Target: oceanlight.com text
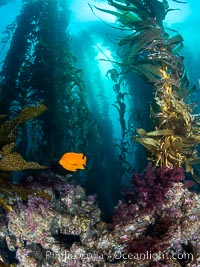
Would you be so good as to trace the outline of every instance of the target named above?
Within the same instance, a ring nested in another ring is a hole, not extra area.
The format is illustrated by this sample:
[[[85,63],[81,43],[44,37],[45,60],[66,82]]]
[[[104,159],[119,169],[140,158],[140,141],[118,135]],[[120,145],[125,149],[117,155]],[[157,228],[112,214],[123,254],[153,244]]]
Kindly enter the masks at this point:
[[[171,259],[176,260],[186,260],[193,261],[193,254],[191,253],[168,253],[158,252],[154,253],[150,251],[146,251],[145,253],[126,253],[116,252],[114,255],[114,259],[116,259],[121,260],[119,259],[128,260],[139,260],[137,261],[148,260],[158,261],[161,260],[167,260]]]
[[[120,260],[131,260],[140,261],[153,260],[151,261],[167,260],[171,259],[176,260],[184,260],[192,262],[193,260],[193,254],[191,253],[169,253],[157,252],[157,253],[149,251],[144,252],[146,253],[128,253],[116,252],[112,255],[108,255],[108,259],[113,260],[113,259]],[[60,261],[65,263],[77,260],[79,259],[86,260],[89,262],[94,260],[97,259],[101,260],[105,259],[103,253],[94,252],[92,253],[88,253],[83,251],[79,253],[70,253],[69,251],[65,250],[60,253],[56,253],[51,251],[46,251],[46,258],[59,258]]]

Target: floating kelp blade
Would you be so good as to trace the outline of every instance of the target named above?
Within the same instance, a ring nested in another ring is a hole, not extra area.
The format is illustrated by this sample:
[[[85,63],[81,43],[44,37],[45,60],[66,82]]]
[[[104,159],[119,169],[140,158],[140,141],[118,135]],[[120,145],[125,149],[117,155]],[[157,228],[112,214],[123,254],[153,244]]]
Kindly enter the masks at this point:
[[[21,113],[13,120],[17,123],[22,123],[28,120],[36,117],[40,115],[48,109],[44,104],[41,104],[37,106],[31,106],[27,107],[21,111]]]
[[[41,104],[37,106],[30,106],[23,109],[17,117],[12,120],[7,121],[0,125],[0,156],[1,154],[0,163],[0,170],[5,171],[20,171],[28,169],[42,169],[46,168],[45,166],[41,166],[41,165],[35,162],[28,162],[24,160],[22,156],[18,153],[16,152],[12,152],[13,148],[14,148],[17,137],[17,131],[16,131],[18,126],[23,123],[42,114],[43,112],[47,110],[47,107],[43,104]]]
[[[178,3],[187,3],[189,2],[175,0],[171,0]]]
[[[21,124],[22,124],[28,120],[32,119],[40,115],[48,109],[44,104],[40,104],[37,106],[31,106],[27,107],[21,111],[19,115],[12,120],[9,120],[0,125],[0,146],[2,146],[12,142],[15,142],[17,137],[17,135],[16,128]]]
[[[29,162],[25,161],[21,155],[19,153],[15,152],[11,152],[14,147],[14,145],[16,144],[12,143],[2,148],[1,155],[0,166],[0,170],[7,171],[20,171],[28,169],[42,169],[47,168],[47,167],[39,165],[38,163],[34,162]]]
[[[105,9],[99,8],[95,6],[92,7],[90,4],[88,4],[91,9],[93,13],[94,14],[95,14],[93,8],[93,7],[98,10],[103,12],[106,13],[110,14],[118,18],[119,22],[120,22],[125,26],[129,26],[134,25],[134,22],[137,22],[141,20],[141,18],[134,14],[126,11],[121,10],[120,12],[116,11],[109,10]]]
[[[153,136],[162,136],[173,135],[174,133],[174,131],[172,130],[166,129],[160,130],[156,130],[151,132],[147,132],[143,129],[139,128],[141,129],[137,129],[137,131],[140,135]]]

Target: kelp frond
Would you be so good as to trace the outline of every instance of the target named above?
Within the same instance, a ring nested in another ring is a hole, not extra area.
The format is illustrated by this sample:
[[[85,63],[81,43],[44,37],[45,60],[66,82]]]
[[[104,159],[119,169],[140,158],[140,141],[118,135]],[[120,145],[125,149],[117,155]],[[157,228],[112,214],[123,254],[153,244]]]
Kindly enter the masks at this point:
[[[171,75],[167,66],[160,68],[160,73],[161,79],[158,86],[157,82],[155,99],[160,111],[153,115],[157,122],[157,126],[155,131],[151,132],[147,132],[142,129],[138,129],[138,135],[132,138],[136,141],[144,145],[150,154],[150,159],[155,162],[156,165],[169,167],[170,168],[185,165],[187,171],[193,172],[191,165],[194,164],[200,163],[200,159],[195,148],[200,142],[200,129],[195,122],[195,117],[191,113],[190,106],[177,98],[178,92],[174,91],[173,84],[171,81]]]
[[[188,2],[176,0],[171,0],[178,3],[188,3]]]
[[[30,119],[32,119],[38,116],[47,110],[47,108],[44,104],[40,104],[40,105],[32,107],[33,106],[27,107],[23,110],[21,112],[17,117],[12,120],[9,120],[0,125],[0,148],[4,145],[11,143],[16,141],[17,135],[16,128],[21,124]],[[5,115],[2,116],[6,117]]]
[[[28,162],[24,160],[22,156],[18,153],[16,152],[12,152],[12,148],[13,149],[15,145],[14,142],[3,147],[1,151],[0,152],[0,170],[7,171],[20,171],[28,169],[43,169],[47,167],[43,166],[42,166],[35,162]]]
[[[5,122],[0,125],[0,171],[5,171],[0,173],[0,204],[8,213],[13,209],[8,205],[5,197],[11,196],[15,193],[20,196],[21,194],[22,199],[35,192],[28,192],[23,188],[22,190],[18,187],[11,184],[9,180],[10,176],[3,172],[12,171],[20,171],[28,169],[42,169],[47,168],[35,162],[28,162],[17,152],[13,151],[17,137],[17,129],[19,125],[30,119],[32,119],[41,114],[47,109],[45,105],[41,104],[34,107],[28,107],[21,111],[21,112],[15,119],[9,120]],[[1,119],[5,118],[5,115],[0,116]]]
[[[41,169],[45,168],[45,167],[38,164],[39,163],[31,162],[26,162],[19,153],[15,152],[12,152],[13,149],[15,145],[15,143],[17,136],[17,132],[16,130],[19,125],[30,119],[32,119],[41,114],[45,111],[47,110],[47,108],[44,104],[40,104],[40,105],[33,107],[28,107],[21,111],[20,113],[17,117],[12,120],[7,121],[0,125],[0,170],[7,171],[19,171],[27,169]]]
[[[156,131],[152,132],[149,132],[146,134],[138,136],[134,136],[133,139],[138,142],[145,146],[145,147],[149,152],[149,159],[154,162],[156,166],[164,166],[170,168],[179,167],[185,163],[186,171],[192,171],[191,164],[200,163],[199,157],[197,155],[197,151],[192,149],[191,148],[191,141],[193,144],[194,140],[190,139],[188,143],[188,140],[177,135],[172,134],[170,135],[163,135],[158,132],[157,136]]]

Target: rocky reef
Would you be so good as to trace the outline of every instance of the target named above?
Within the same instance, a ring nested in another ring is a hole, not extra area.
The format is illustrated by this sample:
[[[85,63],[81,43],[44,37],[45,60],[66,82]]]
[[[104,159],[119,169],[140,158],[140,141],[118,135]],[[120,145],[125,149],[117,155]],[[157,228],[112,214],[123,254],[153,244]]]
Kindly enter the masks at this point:
[[[8,212],[1,210],[0,235],[0,254],[1,266],[25,266],[29,267],[44,266],[144,266],[169,266],[198,267],[200,263],[200,198],[198,194],[189,191],[183,183],[184,174],[181,168],[170,172],[169,169],[153,168],[149,166],[144,173],[133,178],[134,190],[124,192],[124,200],[120,202],[116,208],[112,222],[108,223],[102,221],[100,212],[95,196],[87,196],[83,188],[79,185],[67,182],[66,177],[58,176],[51,173],[44,173],[27,177],[24,184],[29,181],[29,191],[32,187],[34,193],[40,186],[50,198],[30,194],[26,202],[9,196],[6,202],[12,206],[12,211]],[[162,191],[163,177],[167,177],[170,182],[170,186]],[[45,178],[47,182],[45,186],[41,183]],[[162,183],[158,183],[160,175]],[[157,194],[157,198],[151,193]],[[158,193],[162,192],[162,198]]]

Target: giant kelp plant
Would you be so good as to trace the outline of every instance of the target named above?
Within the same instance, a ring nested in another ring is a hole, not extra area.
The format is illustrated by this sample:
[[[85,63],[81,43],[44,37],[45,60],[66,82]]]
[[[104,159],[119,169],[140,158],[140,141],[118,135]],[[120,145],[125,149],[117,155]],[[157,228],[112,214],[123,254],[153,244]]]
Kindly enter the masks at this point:
[[[117,16],[122,29],[130,30],[130,34],[119,41],[119,45],[125,47],[122,57],[122,64],[126,66],[126,70],[138,73],[147,81],[153,85],[154,89],[156,106],[151,111],[154,123],[154,128],[152,132],[147,132],[141,128],[137,130],[139,135],[132,138],[144,145],[149,152],[149,159],[153,160],[156,166],[165,166],[170,168],[185,165],[187,171],[192,171],[191,164],[197,163],[199,159],[195,148],[200,141],[198,121],[198,116],[192,115],[192,106],[186,103],[186,98],[191,91],[185,70],[182,57],[179,53],[183,45],[183,40],[180,34],[172,30],[166,30],[162,23],[167,13],[170,11],[167,0],[162,2],[153,0],[151,1],[116,1],[110,0],[109,4],[115,7],[117,11],[100,10],[110,13]]]

